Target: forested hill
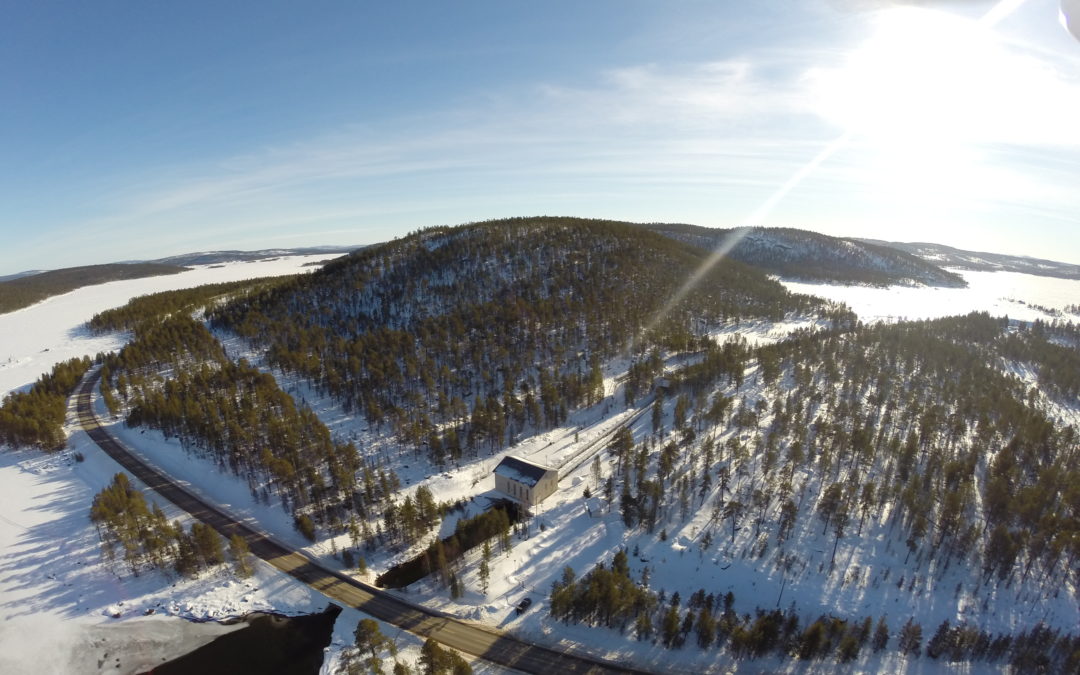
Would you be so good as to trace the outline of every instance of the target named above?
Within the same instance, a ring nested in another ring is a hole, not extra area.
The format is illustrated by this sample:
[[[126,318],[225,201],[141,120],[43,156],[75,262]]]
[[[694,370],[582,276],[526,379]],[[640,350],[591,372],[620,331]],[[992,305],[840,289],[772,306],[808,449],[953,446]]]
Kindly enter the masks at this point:
[[[788,279],[876,285],[923,285],[953,287],[967,286],[962,277],[906,252],[864,241],[838,238],[803,230],[787,228],[716,229],[683,224],[649,224],[647,228],[664,235],[711,251],[730,243],[733,237],[739,237],[728,255],[734,259]]]
[[[150,261],[154,263],[174,265],[207,265],[241,261],[246,262],[252,262],[290,256],[332,254],[337,253],[346,254],[362,247],[357,246],[322,246],[286,249],[266,249],[250,251],[233,250],[207,251],[177,255]]]
[[[761,272],[729,260],[706,273],[699,284],[658,320],[654,319],[708,255],[703,250],[626,223],[564,218],[527,218],[423,230],[402,239],[364,249],[281,286],[237,300],[211,312],[213,325],[234,331],[267,350],[271,362],[284,370],[304,375],[352,409],[361,410],[372,423],[392,422],[408,441],[443,447],[443,439],[429,438],[438,429],[451,429],[447,453],[458,452],[458,432],[468,432],[470,442],[501,443],[525,426],[536,428],[558,423],[574,408],[599,398],[600,363],[634,345],[639,355],[652,343],[685,350],[711,325],[743,317],[781,318],[787,313],[819,310],[820,300],[792,295]]]
[[[965,250],[934,243],[907,243],[872,240],[861,240],[867,243],[895,249],[909,253],[934,264],[975,271],[1002,271],[1068,279],[1080,279],[1080,265],[1042,259],[1013,255]]]
[[[150,263],[120,263],[77,267],[53,270],[0,282],[0,313],[6,313],[29,306],[55,295],[66,293],[81,287],[116,281],[180,273],[188,268],[173,265]]]

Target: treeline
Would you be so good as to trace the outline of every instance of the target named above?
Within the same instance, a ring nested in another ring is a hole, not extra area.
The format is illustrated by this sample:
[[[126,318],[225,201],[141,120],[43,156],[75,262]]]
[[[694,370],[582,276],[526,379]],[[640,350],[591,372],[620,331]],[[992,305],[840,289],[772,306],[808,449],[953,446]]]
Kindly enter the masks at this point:
[[[10,445],[34,447],[49,451],[61,450],[66,442],[63,426],[66,415],[68,397],[73,393],[92,363],[88,356],[69,360],[56,364],[50,373],[42,375],[26,392],[13,392],[6,396],[0,409],[0,441]]]
[[[455,597],[460,595],[455,563],[469,550],[497,536],[503,551],[510,549],[510,526],[518,517],[516,506],[508,501],[471,518],[458,520],[454,534],[449,537],[433,542],[423,553],[409,561],[396,565],[379,576],[375,583],[381,587],[402,588],[430,574],[435,574],[443,586],[453,585]],[[387,528],[392,527],[388,521]]]
[[[122,384],[133,377],[137,378],[163,380],[165,376],[203,362],[220,363],[227,361],[224,349],[203,324],[182,313],[159,322],[150,322],[138,325],[134,332],[133,339],[117,353],[105,358],[102,380],[111,383],[123,375],[119,392],[122,397],[127,389]]]
[[[566,567],[561,578],[553,583],[550,599],[550,612],[553,618],[566,622],[585,623],[623,630],[636,623],[636,630],[643,635],[651,634],[652,619],[651,615],[657,606],[657,596],[631,579],[626,550],[620,549],[614,556],[610,568],[600,563],[581,579],[576,579],[572,568]]]
[[[399,507],[395,502],[390,502],[385,509],[383,519],[385,524],[384,533],[391,544],[406,548],[410,546],[425,535],[430,528],[439,523],[445,510],[437,504],[431,491],[426,485],[417,487],[415,500],[412,495],[407,495]]]
[[[220,344],[202,324],[181,313],[160,322],[137,325],[134,340],[105,362],[102,388],[107,405],[117,414],[125,414],[128,425],[154,428],[217,462],[218,466],[246,480],[254,497],[266,502],[277,496],[286,510],[292,512],[305,536],[313,537],[316,522],[340,534],[354,513],[366,519],[377,517],[398,485],[396,476],[371,466],[363,466],[353,444],[334,442],[328,430],[309,407],[298,407],[292,398],[280,389],[273,377],[242,361],[235,363],[227,359]]]
[[[872,285],[876,286],[907,285],[913,282],[946,287],[966,287],[966,283],[961,276],[905,251],[864,241],[838,238],[809,231],[790,228],[717,229],[683,224],[649,224],[648,228],[711,251],[723,248],[730,249],[726,255],[745,264],[754,266],[789,279],[817,280],[835,283]]]
[[[671,529],[687,527],[696,517],[694,539],[701,556],[724,555],[764,569],[783,570],[787,582],[832,583],[904,598],[941,594],[939,586],[958,582],[949,602],[991,613],[994,599],[1007,594],[1019,603],[1053,602],[1079,580],[1080,514],[1077,430],[1059,420],[1076,402],[1068,387],[1076,371],[1066,366],[1080,344],[1075,326],[1064,323],[1017,325],[981,314],[928,321],[866,326],[842,317],[825,329],[800,330],[784,341],[751,349],[739,340],[707,349],[664,380],[653,403],[651,427],[617,432],[607,449],[614,462],[609,474],[600,461],[594,467],[593,487],[625,525],[664,540]],[[618,627],[639,620],[627,607],[641,608],[641,598],[612,609],[571,603],[569,590],[552,601],[558,615],[605,625],[614,616]],[[596,577],[574,583],[586,598],[624,582],[609,569],[597,569]],[[644,383],[659,373],[659,354],[638,361]],[[859,565],[840,566],[856,551]]]
[[[956,562],[983,566],[984,582],[1006,585],[1036,576],[1049,588],[1074,577],[1080,544],[1076,429],[1056,424],[1047,406],[1054,400],[1069,402],[1076,370],[1067,366],[1078,352],[1057,343],[1076,329],[1062,323],[1049,326],[1010,327],[1006,320],[977,315],[890,325],[849,325],[823,331],[799,331],[789,340],[749,352],[732,346],[729,365],[709,367],[710,356],[671,378],[672,394],[654,405],[653,437],[611,445],[618,467],[604,496],[622,495],[620,505],[626,526],[642,524],[651,532],[711,504],[713,517],[709,541],[718,541],[725,523],[734,533],[748,518],[753,526],[753,549],[765,551],[769,532],[780,547],[798,522],[817,520],[832,537],[832,561],[842,541],[857,542],[865,527],[887,512],[889,529],[919,566],[935,562],[938,576]],[[1026,368],[1047,384],[1037,389],[1007,371]],[[753,397],[737,395],[744,385],[742,369],[755,366]],[[669,430],[679,434],[665,442]]]
[[[386,658],[393,662],[392,675],[412,675],[413,670],[407,663],[397,660],[398,652],[396,642],[381,632],[378,622],[372,619],[365,618],[360,620],[354,632],[354,646],[342,651],[341,662],[335,673],[339,675],[381,675],[386,672],[383,668]],[[471,675],[473,671],[467,661],[456,651],[444,648],[432,638],[428,638],[421,647],[419,660],[417,665],[420,675]]]
[[[142,493],[132,486],[126,474],[118,472],[110,483],[95,496],[91,507],[90,518],[97,528],[104,556],[110,561],[120,559],[135,576],[147,569],[171,569],[188,577],[226,561],[222,538],[211,526],[195,521],[187,532],[178,521],[170,523],[158,504],[148,505]],[[229,543],[229,549],[238,575],[247,576],[251,573],[250,556],[246,542],[236,534]]]
[[[1023,363],[1033,365],[1036,369],[1039,388],[1051,397],[1061,400],[1074,400],[1080,396],[1080,327],[1075,323],[1055,320],[1049,323],[1037,320],[1026,330],[1004,336],[1002,350],[1004,357]]]
[[[297,408],[292,398],[278,387],[273,377],[242,362],[222,362],[216,367],[203,363],[196,369],[180,371],[160,388],[144,386],[144,380],[128,381],[128,388],[135,393],[129,396],[128,425],[160,429],[167,438],[177,437],[184,446],[202,448],[223,467],[240,476],[253,476],[274,482],[297,509],[312,503],[321,506],[329,499],[340,501],[353,488],[360,461],[354,445],[334,443],[327,429],[309,408]],[[324,483],[321,468],[330,482]]]
[[[924,655],[943,662],[960,663],[1006,661],[1020,672],[1075,672],[1080,666],[1080,636],[1053,630],[1040,623],[1015,635],[985,632],[967,624],[953,625],[945,620],[932,636],[925,636],[921,625],[912,618],[892,630],[885,616],[850,620],[824,614],[806,623],[792,605],[787,611],[755,609],[754,614],[734,612],[735,594],[713,594],[702,588],[691,593],[685,604],[678,591],[670,596],[648,589],[649,569],[645,566],[639,581],[633,580],[626,551],[620,548],[607,567],[602,562],[579,579],[569,566],[552,585],[549,614],[556,620],[612,628],[642,641],[651,641],[672,650],[691,645],[703,650],[726,649],[738,659],[761,658],[770,655],[807,661],[833,659],[841,663],[852,663],[865,652],[881,653],[890,647],[912,659]]]
[[[0,282],[0,314],[17,310],[34,304],[52,296],[66,293],[81,287],[115,281],[173,274],[187,271],[187,268],[155,263],[121,263],[68,268],[48,271]]]
[[[1024,578],[1039,567],[1047,582],[1068,575],[1080,553],[1080,504],[1070,496],[1080,475],[1075,468],[1076,429],[1057,426],[1044,410],[1040,399],[1068,391],[1052,372],[1063,357],[1061,347],[1046,340],[1039,326],[1009,329],[1006,321],[975,313],[965,317],[860,328],[847,335],[817,340],[800,340],[778,347],[782,363],[824,363],[814,374],[793,371],[794,387],[774,402],[773,432],[786,434],[794,428],[802,465],[814,459],[821,479],[818,503],[827,522],[837,513],[841,524],[848,515],[862,518],[878,504],[893,503],[892,513],[907,530],[907,544],[912,553],[923,549],[928,556],[945,555],[945,565],[980,551],[986,576],[1003,582],[1017,574]],[[1041,395],[1015,376],[1004,372],[1011,364],[1030,367],[1048,382]],[[801,401],[825,403],[813,419],[799,413]],[[837,539],[846,534],[838,525]]]
[[[182,313],[193,314],[227,298],[269,286],[282,281],[281,277],[272,279],[252,279],[223,283],[202,285],[194,288],[162,292],[135,297],[123,306],[98,313],[86,324],[91,330],[98,332],[134,330],[137,326],[145,322],[157,321],[172,315]]]
[[[701,282],[668,308],[682,281],[700,268],[706,255],[698,249],[624,223],[558,218],[535,218],[482,223],[455,228],[434,228],[333,261],[317,272],[231,302],[210,311],[212,325],[234,331],[265,349],[271,362],[285,371],[302,375],[380,428],[386,426],[439,465],[484,448],[497,448],[526,432],[558,425],[573,410],[603,397],[601,364],[633,343],[635,353],[646,354],[652,344],[697,341],[713,326],[743,317],[783,317],[786,313],[817,309],[821,301],[791,294],[759,272],[729,260],[706,271]],[[646,337],[638,334],[663,311],[667,314]]]

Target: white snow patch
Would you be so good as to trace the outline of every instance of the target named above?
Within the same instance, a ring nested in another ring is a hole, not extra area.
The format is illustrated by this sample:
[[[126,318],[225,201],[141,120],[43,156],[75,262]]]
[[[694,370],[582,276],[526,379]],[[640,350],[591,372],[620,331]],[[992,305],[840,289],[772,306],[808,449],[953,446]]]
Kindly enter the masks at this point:
[[[299,256],[252,262],[240,262],[195,267],[179,274],[119,281],[84,287],[59,296],[54,296],[32,306],[0,315],[0,397],[10,391],[28,386],[57,363],[77,357],[116,350],[126,342],[127,336],[120,334],[93,335],[84,324],[99,312],[123,305],[136,296],[209,284],[309,272],[316,267],[304,265],[310,262],[334,259],[339,254]]]
[[[984,311],[993,316],[1007,316],[1025,321],[1046,320],[1052,317],[1034,305],[1060,311],[1080,298],[1080,281],[1039,276],[1010,272],[987,272],[963,270],[950,270],[962,275],[969,284],[969,288],[895,287],[884,288],[781,281],[789,291],[818,296],[846,304],[865,322],[931,319]]]

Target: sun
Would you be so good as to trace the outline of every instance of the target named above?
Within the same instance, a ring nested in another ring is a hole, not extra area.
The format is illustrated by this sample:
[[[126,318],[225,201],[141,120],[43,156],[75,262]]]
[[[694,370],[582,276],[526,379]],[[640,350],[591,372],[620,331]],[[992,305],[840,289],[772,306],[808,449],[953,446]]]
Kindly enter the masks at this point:
[[[1002,45],[991,29],[975,21],[941,12],[916,8],[897,8],[879,13],[871,38],[850,53],[841,68],[813,70],[809,76],[818,109],[824,117],[845,129],[882,146],[894,146],[910,150],[912,145],[937,146],[968,140],[983,126],[982,117],[1001,112],[981,108],[991,98],[996,99],[999,72],[994,71],[1006,56]]]
[[[983,206],[1022,191],[1024,178],[993,159],[1008,147],[1050,147],[1077,139],[1075,111],[1080,110],[1080,89],[1032,51],[1003,38],[991,20],[976,20],[935,10],[909,7],[879,11],[867,40],[842,55],[838,66],[814,68],[807,73],[808,93],[817,115],[844,133],[848,153],[858,153],[860,170],[850,175],[866,198],[875,199],[884,214],[900,214],[909,219],[930,214],[942,216],[955,206]],[[1001,2],[996,17],[1003,17],[1015,3]]]

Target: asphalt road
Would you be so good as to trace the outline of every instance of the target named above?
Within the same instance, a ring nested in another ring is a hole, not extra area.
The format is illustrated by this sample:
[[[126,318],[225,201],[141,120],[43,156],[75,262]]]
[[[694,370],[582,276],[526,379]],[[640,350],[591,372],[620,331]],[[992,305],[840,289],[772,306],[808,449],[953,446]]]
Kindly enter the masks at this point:
[[[153,490],[227,538],[239,533],[247,541],[253,554],[310,586],[334,601],[426,638],[431,637],[446,646],[519,671],[541,674],[558,673],[648,673],[641,670],[591,658],[560,652],[550,648],[530,643],[494,628],[466,622],[401,600],[378,589],[323,567],[298,551],[283,546],[197,497],[130,452],[102,426],[93,410],[91,394],[101,375],[96,368],[83,382],[76,394],[76,408],[80,424],[94,442],[125,469]]]

